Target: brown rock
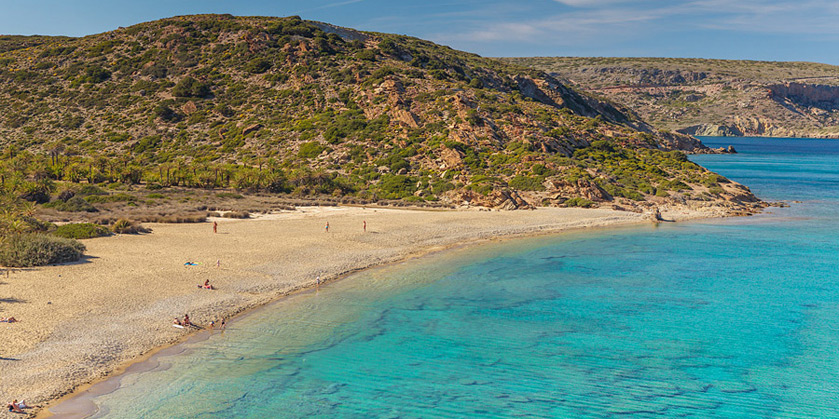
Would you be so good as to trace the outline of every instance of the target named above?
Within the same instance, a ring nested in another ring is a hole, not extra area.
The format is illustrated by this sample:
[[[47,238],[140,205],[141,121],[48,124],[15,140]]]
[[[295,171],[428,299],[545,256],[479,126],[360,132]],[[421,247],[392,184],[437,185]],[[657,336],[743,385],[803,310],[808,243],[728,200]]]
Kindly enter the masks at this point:
[[[448,168],[454,168],[462,166],[463,162],[461,153],[457,150],[451,149],[447,147],[443,147],[441,151],[441,157],[445,163]]]
[[[246,135],[256,131],[262,128],[262,124],[253,124],[243,129],[242,135]]]
[[[180,108],[183,113],[187,115],[190,115],[198,111],[197,107],[193,101],[189,101],[185,103]]]
[[[418,128],[419,126],[417,121],[417,117],[411,112],[403,109],[395,109],[391,111],[393,117],[399,122],[412,128]]]

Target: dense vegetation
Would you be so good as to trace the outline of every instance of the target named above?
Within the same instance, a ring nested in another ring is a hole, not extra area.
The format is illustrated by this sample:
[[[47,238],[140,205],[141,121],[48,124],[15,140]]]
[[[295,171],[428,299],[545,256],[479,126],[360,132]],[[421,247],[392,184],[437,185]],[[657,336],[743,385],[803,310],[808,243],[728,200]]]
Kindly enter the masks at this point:
[[[107,205],[145,205],[157,198],[141,199],[129,190],[140,185],[151,191],[172,188],[233,189],[298,197],[338,197],[369,201],[398,200],[418,203],[459,202],[496,206],[517,191],[527,199],[511,199],[514,205],[581,205],[617,201],[629,205],[655,205],[658,199],[700,200],[727,199],[728,191],[705,186],[709,172],[685,161],[681,152],[667,152],[675,143],[690,149],[703,147],[689,137],[654,131],[631,114],[602,101],[578,94],[547,74],[403,36],[359,32],[298,19],[208,15],[168,18],[83,38],[13,37],[0,39],[0,107],[9,111],[0,117],[0,180],[10,194],[56,212],[94,214]],[[126,185],[126,193],[110,185]]]
[[[79,260],[84,250],[84,246],[73,240],[45,234],[56,227],[52,224],[43,222],[33,217],[35,208],[33,204],[14,195],[5,190],[4,185],[0,185],[0,207],[2,211],[0,215],[0,266],[13,267],[26,267]]]

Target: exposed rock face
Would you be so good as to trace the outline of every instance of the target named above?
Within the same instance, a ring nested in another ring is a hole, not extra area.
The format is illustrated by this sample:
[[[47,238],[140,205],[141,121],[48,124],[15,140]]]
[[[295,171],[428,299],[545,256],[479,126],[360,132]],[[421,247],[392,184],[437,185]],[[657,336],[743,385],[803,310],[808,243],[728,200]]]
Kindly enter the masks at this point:
[[[809,84],[798,83],[792,82],[793,83],[778,84],[768,86],[769,94],[773,99],[784,102],[788,100],[798,105],[806,107],[815,107],[821,109],[822,111],[839,109],[839,86],[833,86]]]
[[[689,135],[685,135],[681,133],[660,133],[660,142],[663,148],[673,150],[679,150],[691,153],[708,153],[713,151],[703,144],[697,139]]]
[[[595,202],[602,202],[612,200],[612,196],[595,183],[584,179],[580,179],[575,182],[559,181],[549,181],[547,187],[549,194],[552,195],[554,200],[561,201],[574,197],[582,197]]]
[[[496,190],[485,196],[477,192],[466,190],[451,191],[447,197],[449,201],[457,205],[475,206],[506,210],[525,209],[534,207],[515,191],[509,190]]]
[[[262,128],[262,124],[253,124],[244,128],[242,134],[245,135],[257,131]]]
[[[441,148],[441,157],[444,162],[446,166],[446,169],[451,168],[458,168],[462,166],[462,156],[460,152],[456,150],[445,147]]]
[[[703,136],[751,136],[839,138],[839,66],[813,63],[764,62],[693,59],[621,58],[584,58],[558,57],[554,58],[511,58],[506,60],[533,67],[548,72],[557,79],[570,81],[579,90],[591,92],[626,107],[645,121],[655,128]]]
[[[684,128],[677,130],[681,133],[696,136],[742,136],[743,132],[734,126],[728,126],[713,124],[700,124]]]
[[[616,74],[620,74],[623,76],[629,76],[634,84],[659,85],[664,84],[668,85],[690,83],[705,80],[708,76],[705,72],[701,72],[674,70],[650,69],[641,69],[618,67],[606,67],[602,68],[589,69],[587,70],[603,74],[609,73]],[[583,69],[583,73],[588,69]]]

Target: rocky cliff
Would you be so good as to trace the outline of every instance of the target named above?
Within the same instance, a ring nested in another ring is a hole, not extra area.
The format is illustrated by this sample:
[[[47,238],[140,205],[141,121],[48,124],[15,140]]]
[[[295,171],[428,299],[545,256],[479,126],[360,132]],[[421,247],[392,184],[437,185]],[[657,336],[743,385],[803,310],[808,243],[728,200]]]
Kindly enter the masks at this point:
[[[839,67],[816,63],[772,62],[653,58],[524,58],[506,60],[546,71],[559,78],[568,81],[577,88],[626,106],[656,127],[694,135],[727,136],[795,136],[839,138]]]

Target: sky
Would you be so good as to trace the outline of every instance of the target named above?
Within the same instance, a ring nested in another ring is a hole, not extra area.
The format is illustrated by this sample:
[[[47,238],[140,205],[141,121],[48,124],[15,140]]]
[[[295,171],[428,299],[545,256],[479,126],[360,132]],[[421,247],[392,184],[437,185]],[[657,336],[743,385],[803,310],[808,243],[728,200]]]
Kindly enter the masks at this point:
[[[301,1],[279,0],[134,0],[0,0],[0,34],[34,34],[79,36],[98,33],[146,21],[177,15],[205,13],[227,13],[243,16],[285,16],[294,15],[356,29],[409,35],[485,56],[567,56],[678,57],[820,62],[839,65],[839,1],[833,0],[480,0],[315,0]]]

